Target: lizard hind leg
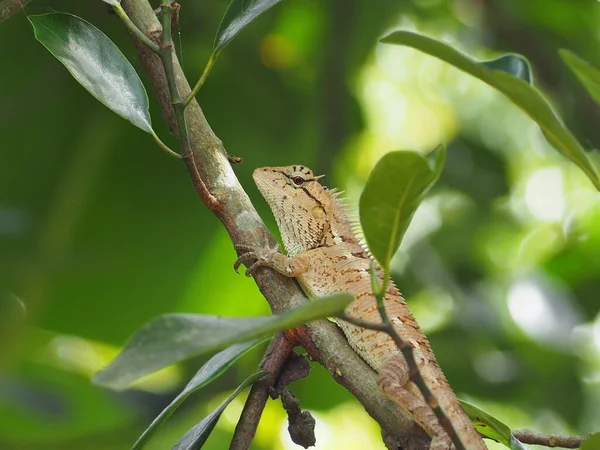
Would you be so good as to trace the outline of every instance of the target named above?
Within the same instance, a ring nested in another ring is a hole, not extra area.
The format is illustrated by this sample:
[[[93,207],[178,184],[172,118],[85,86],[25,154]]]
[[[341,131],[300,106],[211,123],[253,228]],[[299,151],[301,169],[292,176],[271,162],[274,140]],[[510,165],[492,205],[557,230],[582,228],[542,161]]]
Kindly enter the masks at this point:
[[[419,424],[431,438],[430,450],[452,450],[454,448],[449,437],[439,422],[432,409],[428,406],[416,385],[409,380],[409,370],[404,358],[397,354],[389,357],[379,373],[378,383],[380,388],[387,397],[396,403],[409,413],[413,420]]]

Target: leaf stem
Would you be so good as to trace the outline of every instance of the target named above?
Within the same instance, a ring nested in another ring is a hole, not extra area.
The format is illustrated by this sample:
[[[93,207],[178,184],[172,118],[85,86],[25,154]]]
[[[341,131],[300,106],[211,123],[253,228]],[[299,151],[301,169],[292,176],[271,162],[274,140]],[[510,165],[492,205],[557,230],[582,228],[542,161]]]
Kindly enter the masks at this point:
[[[162,149],[170,155],[182,160],[182,156],[168,147],[159,137],[153,130],[151,134],[155,141],[159,146]]]
[[[190,93],[186,98],[183,105],[187,106],[196,96],[206,80],[216,61],[219,52],[213,52],[210,56],[202,73],[199,79],[193,89]]]
[[[122,21],[126,27],[131,33],[135,35],[138,40],[144,45],[158,55],[160,52],[160,47],[143,33],[131,20],[127,14],[122,7],[120,3],[115,3],[117,4],[112,5],[113,9],[116,14]]]

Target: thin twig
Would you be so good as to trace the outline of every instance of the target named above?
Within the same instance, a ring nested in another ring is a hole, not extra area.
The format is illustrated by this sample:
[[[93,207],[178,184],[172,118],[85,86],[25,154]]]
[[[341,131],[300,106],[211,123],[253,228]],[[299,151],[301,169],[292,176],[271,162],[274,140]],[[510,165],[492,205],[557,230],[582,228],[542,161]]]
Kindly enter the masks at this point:
[[[441,408],[422,376],[414,358],[414,347],[403,339],[392,324],[385,307],[384,296],[390,281],[389,273],[386,269],[384,273],[383,283],[380,283],[375,264],[372,264],[370,268],[372,289],[375,297],[378,311],[382,320],[382,324],[374,324],[366,322],[359,326],[366,328],[385,332],[391,337],[402,354],[407,364],[409,371],[409,379],[414,382],[420,391],[429,407],[433,410],[440,424],[444,429],[454,444],[457,450],[466,450],[452,423]]]
[[[337,318],[345,321],[357,326],[368,329],[384,332],[388,333],[388,327],[384,324],[371,322],[362,320],[346,314],[344,313],[337,316]]]
[[[387,328],[386,332],[394,341],[402,353],[409,369],[409,379],[416,384],[428,405],[434,412],[438,420],[453,442],[457,450],[466,450],[453,425],[442,409],[427,385],[421,374],[414,358],[414,347],[409,343],[403,340],[391,323],[385,309],[382,296],[375,294],[378,299],[378,304],[381,303],[380,314],[383,310],[382,319]]]
[[[385,308],[381,308],[380,313],[382,317],[383,323],[375,323],[361,320],[351,316],[343,314],[336,317],[340,319],[364,328],[387,333],[393,339],[397,346],[402,352],[409,368],[409,377],[417,386],[423,395],[427,403],[433,410],[441,424],[452,439],[457,449],[465,449],[455,431],[452,424],[440,407],[421,375],[413,355],[413,346],[402,339],[393,326],[390,321]]]
[[[535,445],[539,445],[554,448],[579,448],[586,437],[575,435],[570,436],[566,435],[560,435],[546,434],[527,429],[513,430],[513,436],[522,443]]]
[[[195,97],[205,82],[216,61],[217,57],[219,53],[214,51],[210,56],[204,69],[199,79],[194,87],[190,93],[184,101],[184,105],[187,106]]]
[[[254,437],[264,408],[269,395],[269,391],[276,381],[279,373],[287,360],[293,349],[295,342],[289,339],[281,332],[272,340],[263,357],[260,367],[263,370],[267,370],[269,374],[253,385],[249,394],[238,422],[236,426],[230,446],[230,450],[245,450],[249,448]]]

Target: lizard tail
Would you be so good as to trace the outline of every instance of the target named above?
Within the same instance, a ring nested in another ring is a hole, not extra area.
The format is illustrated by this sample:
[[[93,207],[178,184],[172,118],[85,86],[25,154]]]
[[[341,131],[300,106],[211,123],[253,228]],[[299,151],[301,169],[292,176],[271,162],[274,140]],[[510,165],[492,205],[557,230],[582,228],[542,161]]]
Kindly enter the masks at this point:
[[[452,449],[451,440],[432,409],[426,402],[416,384],[409,380],[409,374],[408,367],[403,357],[399,354],[391,355],[380,371],[379,384],[385,394],[409,412],[417,423],[433,438],[434,436],[442,439],[432,439],[431,449]],[[487,450],[487,447],[459,403],[446,380],[445,376],[435,361],[423,358],[415,348],[415,357],[422,377],[427,380],[427,384],[437,403],[451,423],[466,450]],[[441,440],[440,447],[433,447],[435,441]]]
[[[394,355],[384,364],[379,375],[379,386],[387,397],[396,403],[409,413],[413,419],[417,422],[432,439],[430,450],[449,450],[454,448],[449,437],[439,422],[433,410],[428,406],[419,390],[415,384],[409,380],[408,367],[404,359],[398,355]]]

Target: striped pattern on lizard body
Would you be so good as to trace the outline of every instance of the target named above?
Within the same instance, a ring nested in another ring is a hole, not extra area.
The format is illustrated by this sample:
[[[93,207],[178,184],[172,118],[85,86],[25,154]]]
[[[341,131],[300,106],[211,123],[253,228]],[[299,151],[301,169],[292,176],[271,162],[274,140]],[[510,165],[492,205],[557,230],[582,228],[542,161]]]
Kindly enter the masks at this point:
[[[244,252],[236,264],[245,263],[251,272],[261,266],[269,266],[289,277],[296,277],[305,291],[311,296],[321,296],[340,291],[350,292],[357,297],[345,312],[361,320],[380,323],[381,319],[371,290],[370,267],[372,259],[356,237],[345,207],[338,198],[338,192],[323,187],[308,168],[298,165],[283,167],[268,167],[255,169],[254,180],[275,216],[288,256],[284,256],[275,249],[258,250],[247,248],[239,248]],[[392,339],[384,333],[362,328],[343,321],[338,321],[351,346],[379,375],[379,385],[387,396],[406,410],[432,438],[431,450],[447,450],[453,448],[450,439],[414,384],[408,380],[408,367],[402,355]],[[428,341],[420,329],[397,288],[391,282],[384,298],[387,313],[402,338],[414,346],[414,355],[422,377],[442,409],[453,425],[464,446],[470,450],[486,450],[485,445],[459,404],[435,358]],[[378,267],[379,275],[382,279],[382,270]]]

